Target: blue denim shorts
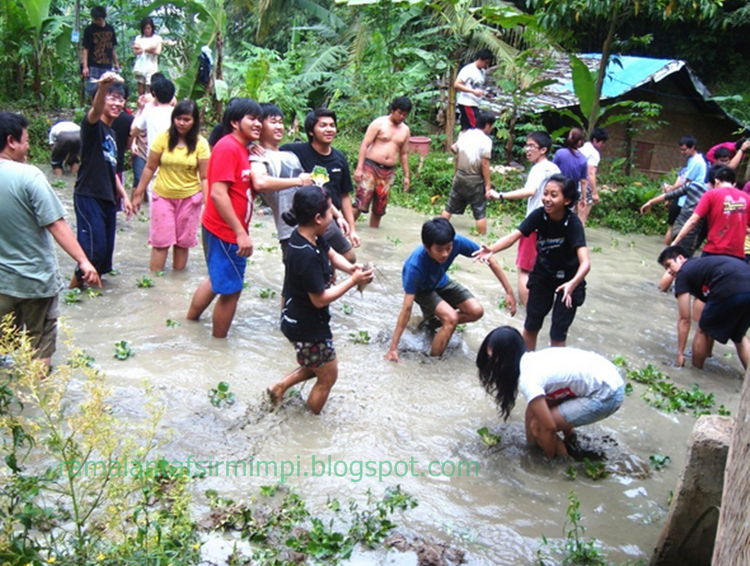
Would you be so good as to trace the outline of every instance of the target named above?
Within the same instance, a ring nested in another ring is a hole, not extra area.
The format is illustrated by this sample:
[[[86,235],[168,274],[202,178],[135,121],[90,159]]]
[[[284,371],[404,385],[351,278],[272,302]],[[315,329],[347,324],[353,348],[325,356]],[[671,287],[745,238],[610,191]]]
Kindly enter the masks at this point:
[[[614,391],[610,390],[608,395],[587,397],[577,397],[566,400],[557,406],[562,416],[568,424],[574,427],[586,425],[605,419],[614,413],[619,409],[623,402],[625,393],[624,384]]]
[[[228,295],[240,292],[243,289],[247,258],[236,255],[239,248],[237,244],[224,241],[203,227],[202,231],[203,247],[213,293],[223,295]]]

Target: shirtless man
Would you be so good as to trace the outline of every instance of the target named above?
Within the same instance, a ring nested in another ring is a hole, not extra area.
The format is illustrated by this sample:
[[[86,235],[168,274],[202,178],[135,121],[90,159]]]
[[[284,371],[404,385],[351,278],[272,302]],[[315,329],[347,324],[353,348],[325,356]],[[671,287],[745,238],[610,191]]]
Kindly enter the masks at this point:
[[[369,212],[370,204],[373,200],[373,208],[369,226],[379,228],[381,217],[385,215],[390,189],[395,177],[395,168],[399,157],[404,171],[403,190],[408,191],[410,185],[408,155],[409,128],[404,122],[412,106],[408,97],[396,97],[390,105],[390,115],[378,117],[369,125],[360,149],[358,161],[354,174],[354,180],[357,185],[355,209],[355,219],[362,213]]]

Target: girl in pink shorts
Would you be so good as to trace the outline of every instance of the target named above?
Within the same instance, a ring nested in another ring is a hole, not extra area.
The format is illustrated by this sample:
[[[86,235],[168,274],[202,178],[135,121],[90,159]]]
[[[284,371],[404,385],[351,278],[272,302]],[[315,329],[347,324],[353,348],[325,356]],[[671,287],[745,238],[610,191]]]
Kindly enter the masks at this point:
[[[170,129],[157,136],[149,150],[147,163],[132,199],[134,209],[139,210],[145,191],[158,168],[158,172],[153,188],[149,237],[149,243],[152,247],[150,271],[164,271],[169,249],[173,248],[173,270],[183,270],[187,263],[189,249],[198,245],[197,233],[200,221],[201,208],[208,191],[207,171],[210,152],[207,141],[199,134],[200,125],[198,106],[191,100],[183,100],[176,105],[171,117]]]

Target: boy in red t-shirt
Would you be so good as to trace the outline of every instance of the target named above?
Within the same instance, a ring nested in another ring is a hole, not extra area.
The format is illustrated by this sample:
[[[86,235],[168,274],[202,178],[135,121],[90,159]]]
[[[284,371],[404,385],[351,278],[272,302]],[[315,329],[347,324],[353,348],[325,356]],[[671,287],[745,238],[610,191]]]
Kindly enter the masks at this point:
[[[262,110],[259,104],[252,99],[240,98],[232,101],[227,107],[222,122],[226,132],[231,132],[214,145],[208,167],[209,195],[203,215],[202,230],[204,250],[209,276],[201,284],[194,294],[187,316],[188,320],[197,320],[218,294],[219,296],[213,314],[213,337],[225,338],[231,325],[243,286],[247,258],[253,254],[253,244],[248,233],[248,226],[252,215],[253,197],[250,176],[250,167],[247,145],[259,139],[262,126],[261,118]]]

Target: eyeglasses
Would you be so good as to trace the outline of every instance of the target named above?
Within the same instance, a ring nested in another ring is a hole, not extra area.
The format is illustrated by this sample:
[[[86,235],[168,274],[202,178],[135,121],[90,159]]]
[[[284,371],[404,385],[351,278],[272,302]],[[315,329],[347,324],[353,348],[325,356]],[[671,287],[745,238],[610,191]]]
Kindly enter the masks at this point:
[[[526,149],[540,149],[539,146],[527,143],[525,146]]]
[[[114,95],[107,95],[105,98],[107,101],[116,103],[123,104],[125,103],[125,99],[122,97]]]

